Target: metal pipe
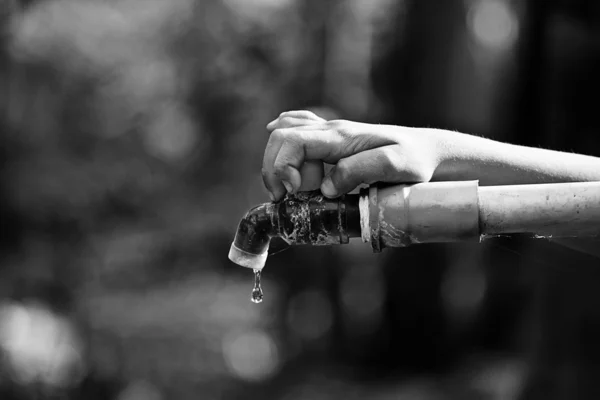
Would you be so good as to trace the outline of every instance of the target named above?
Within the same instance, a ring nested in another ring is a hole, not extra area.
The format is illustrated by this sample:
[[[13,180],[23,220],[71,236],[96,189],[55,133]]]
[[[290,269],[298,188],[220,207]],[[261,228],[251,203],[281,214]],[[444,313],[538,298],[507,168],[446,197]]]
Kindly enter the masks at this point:
[[[249,268],[263,269],[272,237],[280,238],[288,245],[322,245],[345,244],[353,237],[362,237],[363,241],[371,244],[374,252],[379,252],[386,247],[405,247],[413,244],[464,241],[479,241],[492,236],[529,233],[532,237],[600,237],[600,182],[479,187],[477,181],[460,182],[437,182],[414,184],[389,185],[375,184],[355,195],[348,195],[335,199],[327,199],[317,192],[304,192],[275,203],[265,203],[250,210],[240,223],[228,257],[236,263]]]
[[[348,243],[351,237],[360,237],[358,202],[358,195],[349,195],[336,199],[328,199],[315,190],[314,192],[302,192],[295,195],[289,195],[281,201],[276,203],[265,203],[251,209],[240,222],[229,253],[229,259],[239,265],[259,270],[263,268],[269,253],[269,247],[273,238],[280,238],[288,245],[328,245]]]

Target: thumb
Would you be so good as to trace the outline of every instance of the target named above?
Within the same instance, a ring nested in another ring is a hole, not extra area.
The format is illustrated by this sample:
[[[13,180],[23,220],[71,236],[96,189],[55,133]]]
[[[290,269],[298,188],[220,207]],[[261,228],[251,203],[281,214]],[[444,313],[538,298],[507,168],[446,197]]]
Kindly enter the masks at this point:
[[[395,182],[410,183],[424,181],[416,168],[406,165],[406,159],[401,153],[401,149],[399,145],[391,145],[364,151],[339,160],[335,167],[331,170],[330,174],[325,177],[321,185],[321,190],[324,196],[332,198],[345,194],[351,191],[361,184],[371,184],[377,182]]]
[[[318,160],[311,160],[304,163],[300,170],[301,179],[301,183],[299,191],[310,191],[319,189],[321,183],[324,176],[324,165],[322,161]]]

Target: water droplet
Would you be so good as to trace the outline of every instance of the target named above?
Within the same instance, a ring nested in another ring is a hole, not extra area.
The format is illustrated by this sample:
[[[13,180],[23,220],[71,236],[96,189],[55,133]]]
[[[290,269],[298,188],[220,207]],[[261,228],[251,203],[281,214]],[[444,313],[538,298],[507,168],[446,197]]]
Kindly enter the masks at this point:
[[[251,300],[252,302],[257,303],[261,303],[263,300],[263,292],[261,286],[261,270],[257,269],[254,269],[254,286],[252,291]]]

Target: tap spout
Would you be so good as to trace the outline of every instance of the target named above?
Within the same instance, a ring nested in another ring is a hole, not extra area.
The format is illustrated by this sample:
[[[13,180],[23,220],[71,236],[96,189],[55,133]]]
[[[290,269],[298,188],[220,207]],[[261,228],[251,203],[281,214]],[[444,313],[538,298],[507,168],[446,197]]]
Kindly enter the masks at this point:
[[[239,223],[237,231],[229,253],[229,259],[239,265],[259,270],[263,268],[269,253],[269,247],[272,238],[280,238],[288,245],[322,245],[345,244],[349,242],[349,237],[361,237],[360,214],[358,206],[358,195],[348,195],[335,199],[330,199],[323,197],[319,191],[313,192],[301,192],[295,195],[289,195],[279,202],[261,204],[249,210]]]
[[[277,208],[276,203],[264,203],[249,210],[239,223],[237,231],[229,253],[229,259],[239,265],[242,266],[255,269],[262,269],[267,259],[269,246],[272,236],[276,235],[276,225],[275,216],[277,213]]]

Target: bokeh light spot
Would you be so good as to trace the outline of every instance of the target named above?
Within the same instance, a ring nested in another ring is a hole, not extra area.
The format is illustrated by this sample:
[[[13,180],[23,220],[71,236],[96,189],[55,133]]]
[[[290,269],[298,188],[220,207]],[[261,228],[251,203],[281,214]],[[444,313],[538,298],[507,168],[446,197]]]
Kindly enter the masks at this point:
[[[196,133],[196,128],[189,115],[174,105],[164,108],[155,115],[146,132],[145,143],[149,153],[165,161],[178,161],[189,156],[198,144]]]
[[[139,380],[141,381],[135,381],[129,384],[118,396],[117,400],[162,400],[162,396],[159,391],[155,386],[148,382]]]
[[[442,282],[442,297],[447,308],[451,309],[453,314],[463,315],[467,315],[471,313],[481,305],[485,297],[487,289],[487,281],[485,275],[479,271],[469,271],[469,273],[463,273],[451,274]]]
[[[503,0],[481,0],[473,3],[469,11],[468,20],[469,27],[476,40],[483,46],[494,49],[503,48],[510,46],[515,42],[518,31],[518,21],[514,11],[512,10],[507,2]]]
[[[15,303],[7,303],[0,308],[0,346],[8,357],[9,367],[14,377],[18,382],[26,384],[33,383],[39,383],[48,387],[67,387],[78,382],[81,377],[83,359],[81,357],[82,349],[80,340],[70,321],[41,306]]]
[[[385,290],[382,282],[381,277],[374,266],[368,265],[357,265],[348,269],[341,282],[340,289],[340,298],[345,315],[353,323],[359,323],[375,329],[382,316],[382,310],[384,299]]]
[[[308,290],[295,295],[291,300],[288,308],[287,319],[288,326],[291,331],[302,339],[309,340],[315,340],[325,335],[332,328],[333,322],[333,313],[331,303],[324,293],[316,290]]]
[[[266,380],[275,374],[280,366],[280,360],[277,346],[271,335],[264,331],[260,330],[250,330],[230,334],[225,337],[223,341],[223,352],[226,364],[231,373],[237,377],[244,380],[256,382]]]

